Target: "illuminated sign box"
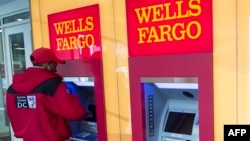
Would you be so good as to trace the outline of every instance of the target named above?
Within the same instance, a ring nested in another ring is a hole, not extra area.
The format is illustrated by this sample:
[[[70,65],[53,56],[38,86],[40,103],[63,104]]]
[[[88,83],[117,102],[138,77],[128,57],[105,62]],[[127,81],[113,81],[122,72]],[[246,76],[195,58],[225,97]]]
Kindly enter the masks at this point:
[[[58,56],[58,57],[62,58],[66,60],[81,59],[88,59],[94,57],[100,58],[101,53],[101,41],[100,24],[99,9],[99,5],[95,4],[97,5],[93,5],[61,12],[48,15],[49,30],[50,42],[50,47]]]
[[[208,52],[212,52],[212,0],[170,0],[166,1],[160,0],[153,0],[136,1],[126,0],[128,40],[129,56],[138,56],[155,55],[174,54],[195,53]]]

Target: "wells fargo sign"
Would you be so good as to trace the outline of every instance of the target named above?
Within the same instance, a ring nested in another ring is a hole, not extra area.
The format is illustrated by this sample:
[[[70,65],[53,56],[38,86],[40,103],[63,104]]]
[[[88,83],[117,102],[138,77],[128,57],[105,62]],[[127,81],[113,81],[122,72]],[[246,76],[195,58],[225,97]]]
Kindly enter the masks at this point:
[[[212,0],[153,0],[140,0],[136,1],[126,0],[127,20],[128,40],[129,54],[130,56],[153,55],[174,54],[189,53],[208,52],[212,52]]]
[[[100,57],[101,47],[100,23],[99,10],[99,5],[92,5],[90,6],[61,12],[48,15],[49,30],[50,40],[50,45],[51,49],[55,51],[58,56],[67,60],[76,59],[84,59],[92,57]]]

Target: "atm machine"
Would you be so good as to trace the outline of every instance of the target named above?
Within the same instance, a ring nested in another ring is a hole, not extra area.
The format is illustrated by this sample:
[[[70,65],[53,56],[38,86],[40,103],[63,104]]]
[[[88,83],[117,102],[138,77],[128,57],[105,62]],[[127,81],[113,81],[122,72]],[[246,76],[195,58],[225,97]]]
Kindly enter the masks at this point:
[[[92,58],[87,60],[67,60],[64,65],[58,65],[58,73],[62,75],[65,83],[71,95],[75,95],[78,97],[80,104],[88,110],[88,114],[86,118],[81,121],[67,121],[69,122],[72,133],[71,141],[107,141],[106,119],[105,116],[105,105],[103,88],[102,69],[101,61],[99,58],[95,59],[96,58]]]
[[[66,84],[69,91],[72,95],[76,95],[78,98],[83,107],[87,108],[88,113],[87,117],[81,121],[69,121],[70,126],[73,136],[72,134],[71,140],[74,141],[97,141],[98,139],[97,133],[96,106],[94,94],[94,85],[93,78],[91,77],[64,77],[64,81]]]
[[[57,66],[58,73],[64,78],[64,81],[73,95],[77,95],[81,103],[89,112],[89,116],[81,121],[69,121],[73,135],[71,140],[80,141],[107,141],[106,119],[104,89],[103,83],[102,60],[102,50],[100,21],[99,8],[98,4],[91,5],[63,11],[59,11],[48,15],[48,22],[50,45],[51,49],[56,53],[57,57],[66,60],[65,64]],[[63,30],[67,27],[67,31]],[[70,23],[70,26],[66,25]]]
[[[198,88],[197,83],[191,84],[193,85],[189,85],[182,83],[161,83],[152,82],[148,83],[142,83],[144,87],[142,87],[144,95],[145,103],[144,101],[145,107],[146,135],[147,141],[199,141],[199,124],[198,101]],[[181,87],[185,85],[186,87]]]

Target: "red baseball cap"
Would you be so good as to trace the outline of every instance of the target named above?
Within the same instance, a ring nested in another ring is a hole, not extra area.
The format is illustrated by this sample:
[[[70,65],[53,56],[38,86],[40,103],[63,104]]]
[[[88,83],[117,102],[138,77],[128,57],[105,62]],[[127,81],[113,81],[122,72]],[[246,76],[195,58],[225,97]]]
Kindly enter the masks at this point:
[[[63,60],[58,58],[52,50],[48,48],[40,47],[42,48],[39,48],[33,51],[31,55],[30,54],[31,60],[31,62],[34,64],[40,63],[53,62],[61,64],[63,64],[66,62]]]

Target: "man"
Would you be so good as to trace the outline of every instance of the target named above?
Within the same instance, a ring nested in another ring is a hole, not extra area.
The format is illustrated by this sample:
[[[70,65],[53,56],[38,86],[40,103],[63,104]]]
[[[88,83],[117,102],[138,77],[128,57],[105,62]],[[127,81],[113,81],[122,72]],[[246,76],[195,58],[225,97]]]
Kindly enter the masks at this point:
[[[70,138],[71,134],[70,128],[68,122],[70,120],[82,120],[87,115],[87,111],[82,106],[76,96],[69,94],[66,85],[62,81],[62,76],[56,73],[57,64],[64,64],[66,61],[57,58],[53,51],[47,48],[41,48],[34,50],[30,57],[33,66],[26,69],[24,73],[14,74],[13,79],[12,85],[8,88],[6,98],[6,107],[8,116],[14,132],[15,137],[23,138],[23,141],[64,141]]]

